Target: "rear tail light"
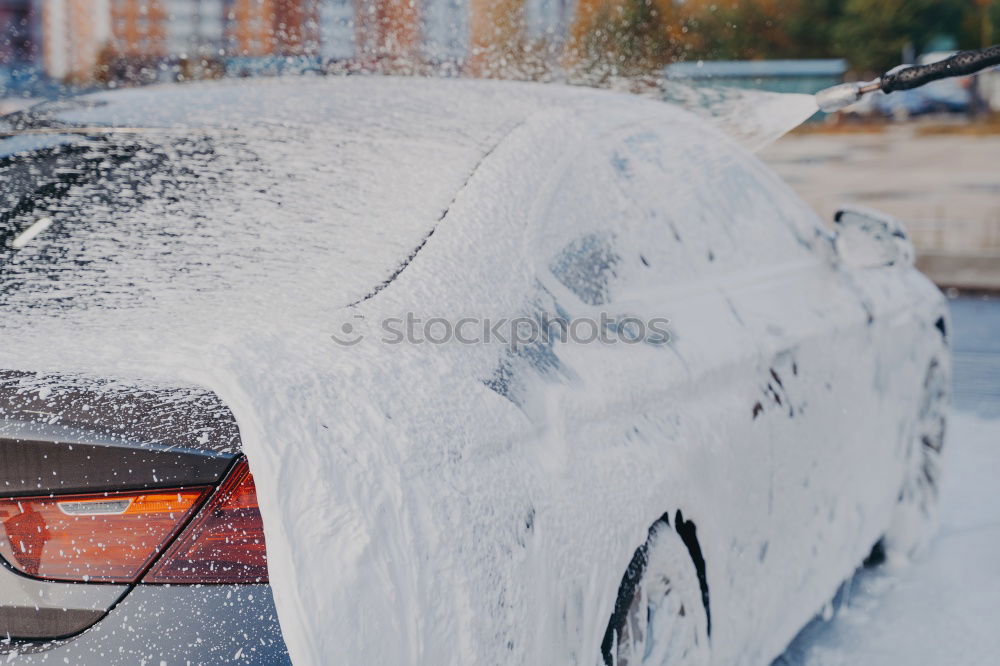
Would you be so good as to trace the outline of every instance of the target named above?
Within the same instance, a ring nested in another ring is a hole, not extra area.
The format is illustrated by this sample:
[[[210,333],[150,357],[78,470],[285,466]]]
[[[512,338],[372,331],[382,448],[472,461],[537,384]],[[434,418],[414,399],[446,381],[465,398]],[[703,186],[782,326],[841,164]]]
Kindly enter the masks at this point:
[[[205,507],[143,579],[144,583],[204,584],[223,583],[268,583],[266,550],[262,523],[253,478],[245,461],[239,462]]]
[[[119,583],[134,583],[140,578],[147,583],[202,584],[225,583],[264,583],[268,581],[264,533],[253,479],[245,460],[240,460],[217,490],[202,488],[141,492],[125,492],[0,499],[0,555],[15,569],[28,576],[57,581]]]
[[[0,500],[0,553],[12,567],[27,575],[51,580],[68,581],[133,583],[173,538],[211,490],[206,488],[189,489],[132,493],[126,492],[19,498]]]

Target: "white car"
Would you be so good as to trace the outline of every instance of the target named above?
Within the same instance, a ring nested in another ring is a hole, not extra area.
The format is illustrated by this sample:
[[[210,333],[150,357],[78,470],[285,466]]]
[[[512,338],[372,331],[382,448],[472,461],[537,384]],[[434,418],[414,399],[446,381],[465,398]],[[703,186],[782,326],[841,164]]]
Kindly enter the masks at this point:
[[[912,249],[899,223],[864,210],[842,211],[833,232],[760,161],[699,119],[662,103],[604,91],[513,83],[351,77],[162,87],[95,94],[7,118],[8,177],[0,187],[6,250],[0,262],[0,367],[19,372],[16,390],[52,428],[63,422],[69,380],[77,424],[97,392],[104,410],[133,385],[199,385],[198,404],[226,404],[253,472],[266,538],[270,582],[288,652],[296,664],[768,664],[870,555],[905,556],[920,545],[934,516],[949,372],[947,307],[941,293],[912,266]],[[132,663],[284,660],[266,605],[232,624],[232,598],[211,587],[158,586],[135,578],[93,613],[92,627],[60,641],[7,646],[6,663]],[[63,507],[57,470],[38,457],[40,501],[63,522],[117,512],[127,501]],[[193,430],[183,434],[185,457],[237,454]],[[145,483],[178,485],[177,474],[147,464]],[[150,388],[146,403],[186,409]],[[267,624],[268,645],[246,630]],[[72,555],[61,554],[60,571],[73,571]]]

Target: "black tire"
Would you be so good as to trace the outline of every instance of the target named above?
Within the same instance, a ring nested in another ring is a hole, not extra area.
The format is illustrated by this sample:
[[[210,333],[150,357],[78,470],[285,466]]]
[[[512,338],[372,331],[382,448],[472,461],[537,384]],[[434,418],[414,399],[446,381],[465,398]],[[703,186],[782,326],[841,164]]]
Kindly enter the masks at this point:
[[[884,539],[886,555],[890,558],[909,558],[926,545],[938,520],[940,487],[942,472],[942,455],[944,450],[948,410],[950,403],[950,374],[946,365],[935,359],[930,365],[926,373],[914,431],[907,443],[905,477],[897,498],[897,503],[891,526]]]

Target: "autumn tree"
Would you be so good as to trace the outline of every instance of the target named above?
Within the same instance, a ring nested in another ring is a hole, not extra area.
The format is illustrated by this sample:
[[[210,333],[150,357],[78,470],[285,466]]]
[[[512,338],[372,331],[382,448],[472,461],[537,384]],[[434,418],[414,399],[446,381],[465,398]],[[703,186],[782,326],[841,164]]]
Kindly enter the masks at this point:
[[[672,0],[582,0],[578,3],[576,19],[572,28],[568,50],[571,59],[580,67],[592,69],[604,69],[616,74],[627,75],[653,71],[679,58],[685,50],[684,27],[679,5]]]

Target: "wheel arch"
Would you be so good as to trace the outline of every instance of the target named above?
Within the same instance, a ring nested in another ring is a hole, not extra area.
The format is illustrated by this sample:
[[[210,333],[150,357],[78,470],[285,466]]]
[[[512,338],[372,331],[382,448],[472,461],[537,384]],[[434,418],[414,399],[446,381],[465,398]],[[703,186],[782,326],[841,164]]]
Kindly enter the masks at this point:
[[[707,638],[711,643],[712,623],[710,596],[706,563],[699,539],[697,525],[693,520],[685,519],[683,511],[677,508],[672,517],[669,511],[663,514],[648,529],[646,540],[636,550],[631,559],[620,584],[611,616],[601,644],[601,654],[606,664],[612,664],[611,652],[615,642],[615,638],[623,629],[632,599],[646,569],[648,548],[654,531],[663,526],[673,529],[680,538],[688,552],[697,575],[701,593],[701,598],[705,612]]]

